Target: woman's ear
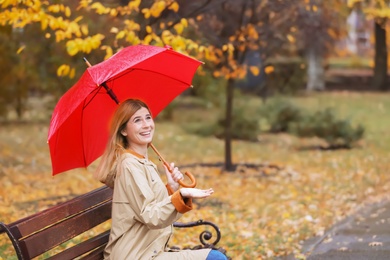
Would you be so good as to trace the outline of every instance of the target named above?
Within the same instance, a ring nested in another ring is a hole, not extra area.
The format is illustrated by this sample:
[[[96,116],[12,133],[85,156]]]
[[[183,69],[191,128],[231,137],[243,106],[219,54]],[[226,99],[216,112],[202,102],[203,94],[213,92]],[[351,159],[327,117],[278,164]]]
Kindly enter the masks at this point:
[[[126,137],[127,135],[127,133],[124,129],[123,131],[122,129],[121,134]]]

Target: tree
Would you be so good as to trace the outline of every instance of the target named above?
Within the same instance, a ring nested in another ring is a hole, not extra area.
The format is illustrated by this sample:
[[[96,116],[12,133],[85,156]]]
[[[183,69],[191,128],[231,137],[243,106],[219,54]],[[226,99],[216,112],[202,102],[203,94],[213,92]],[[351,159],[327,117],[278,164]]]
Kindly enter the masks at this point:
[[[345,3],[341,0],[330,0],[326,2],[319,0],[310,0],[296,6],[297,9],[296,16],[292,18],[297,28],[296,38],[299,40],[297,44],[301,50],[303,50],[307,65],[307,79],[306,90],[310,91],[317,90],[325,90],[325,78],[324,59],[334,48],[334,43],[341,34],[342,36],[343,27],[343,23],[342,19],[345,14]]]
[[[194,41],[181,36],[188,24],[185,18],[177,20],[174,15],[179,9],[177,2],[168,0],[148,0],[144,1],[136,0],[129,1],[125,0],[120,1],[106,0],[98,2],[93,2],[89,0],[70,1],[67,5],[58,0],[42,1],[26,1],[11,0],[1,2],[0,23],[4,28],[9,28],[10,33],[2,36],[11,38],[16,36],[20,39],[18,43],[11,46],[7,53],[14,53],[14,59],[20,62],[22,56],[31,58],[34,54],[41,58],[35,60],[40,63],[19,64],[19,62],[11,62],[9,66],[14,69],[8,75],[8,84],[12,79],[16,85],[14,91],[18,87],[25,89],[24,96],[33,89],[45,91],[49,90],[58,97],[70,87],[72,82],[85,70],[85,66],[82,62],[82,57],[88,55],[93,51],[94,55],[91,59],[91,63],[95,63],[109,57],[118,50],[125,46],[137,44],[151,44],[160,46],[171,45],[176,51],[189,52],[199,47]],[[39,38],[38,42],[42,43],[41,39],[47,40],[44,44],[47,48],[41,48],[41,54],[32,47],[37,41],[28,41],[32,37]],[[45,77],[38,86],[29,78],[35,69],[35,74]],[[19,107],[18,111],[22,112],[23,99],[19,99],[17,107]],[[57,77],[47,76],[53,74],[53,70],[57,72]],[[27,69],[15,68],[22,65]],[[35,27],[40,27],[38,34]],[[29,83],[24,84],[21,80]],[[41,56],[43,51],[47,52]],[[51,81],[52,77],[56,82]]]
[[[143,1],[138,0],[128,1],[111,1],[91,2],[87,0],[82,0],[75,6],[61,4],[57,1],[24,1],[11,0],[2,3],[2,10],[0,11],[1,23],[16,28],[23,28],[32,24],[40,24],[42,30],[47,38],[54,37],[57,43],[62,43],[69,55],[74,56],[82,54],[88,54],[93,50],[102,50],[106,58],[125,45],[136,44],[170,45],[176,50],[189,53],[197,54],[198,58],[210,61],[214,64],[214,76],[227,78],[226,113],[226,131],[225,135],[226,151],[225,155],[226,169],[232,170],[231,151],[231,121],[233,105],[233,91],[236,80],[243,78],[248,71],[258,75],[259,67],[248,68],[244,62],[246,56],[249,50],[259,51],[264,62],[272,53],[281,52],[283,43],[288,41],[286,37],[275,28],[285,27],[288,32],[288,24],[289,10],[294,1],[288,4],[263,0],[239,1],[198,1],[189,4],[185,1],[153,0]],[[189,24],[197,29],[204,40],[204,45],[198,43],[188,37],[183,36]],[[57,75],[74,77],[76,69],[65,63],[57,69]],[[179,13],[179,2],[183,7]],[[107,33],[102,35],[102,27]],[[96,26],[103,22],[103,27]],[[266,66],[262,63],[261,71]],[[189,9],[191,5],[196,8]],[[191,21],[187,20],[192,17]]]
[[[268,59],[273,56],[286,54],[290,51],[287,47],[292,37],[291,30],[290,18],[293,14],[294,10],[293,6],[299,1],[290,1],[286,2],[276,1],[255,0],[247,1],[234,0],[216,1],[205,0],[188,3],[187,1],[178,1],[182,7],[178,14],[184,16],[194,10],[198,11],[192,12],[193,22],[200,39],[202,39],[209,44],[209,48],[203,52],[207,60],[211,61],[214,77],[220,77],[226,79],[226,97],[225,126],[225,169],[229,171],[235,169],[232,160],[232,149],[231,145],[232,141],[231,133],[234,91],[237,81],[244,78],[248,72],[257,75],[266,68]],[[259,52],[261,59],[261,64],[260,68],[256,66],[250,67],[246,64],[245,60],[248,54],[254,52]]]
[[[375,22],[374,23],[375,49],[374,65],[373,88],[380,90],[388,90],[387,77],[388,64],[387,60],[388,58],[386,29],[387,21],[390,17],[390,6],[389,8],[390,1],[386,0],[376,0],[371,2],[371,4],[367,6],[363,9],[365,13],[374,18]],[[363,1],[352,1],[354,5],[358,4]]]

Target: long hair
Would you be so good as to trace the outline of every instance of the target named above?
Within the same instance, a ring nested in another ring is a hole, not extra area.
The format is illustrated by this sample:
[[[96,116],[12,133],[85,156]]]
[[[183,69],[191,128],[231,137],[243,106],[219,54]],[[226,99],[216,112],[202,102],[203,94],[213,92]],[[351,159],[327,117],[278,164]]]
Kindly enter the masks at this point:
[[[117,174],[117,159],[122,155],[129,145],[127,141],[126,137],[121,134],[121,131],[125,128],[127,123],[130,119],[137,111],[143,107],[147,109],[150,114],[150,110],[147,105],[143,102],[139,100],[135,99],[128,99],[121,103],[116,110],[112,118],[110,126],[110,133],[107,145],[105,151],[102,156],[100,162],[94,175],[96,179],[110,187],[113,188],[115,179]]]

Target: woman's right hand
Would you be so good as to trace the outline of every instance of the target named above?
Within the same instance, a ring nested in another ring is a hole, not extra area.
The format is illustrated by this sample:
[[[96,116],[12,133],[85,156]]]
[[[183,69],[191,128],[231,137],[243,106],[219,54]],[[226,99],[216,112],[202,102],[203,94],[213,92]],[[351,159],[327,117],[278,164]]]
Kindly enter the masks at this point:
[[[205,190],[194,188],[180,188],[180,192],[183,198],[205,198],[210,196],[210,195],[214,193],[214,191],[212,188]]]

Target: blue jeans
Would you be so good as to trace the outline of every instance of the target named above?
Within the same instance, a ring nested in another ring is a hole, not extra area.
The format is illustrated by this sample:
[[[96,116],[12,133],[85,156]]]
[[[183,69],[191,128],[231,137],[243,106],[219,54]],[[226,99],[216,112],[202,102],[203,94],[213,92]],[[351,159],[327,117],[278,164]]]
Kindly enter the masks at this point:
[[[217,250],[211,250],[206,259],[207,260],[227,260],[227,258],[224,254]]]

